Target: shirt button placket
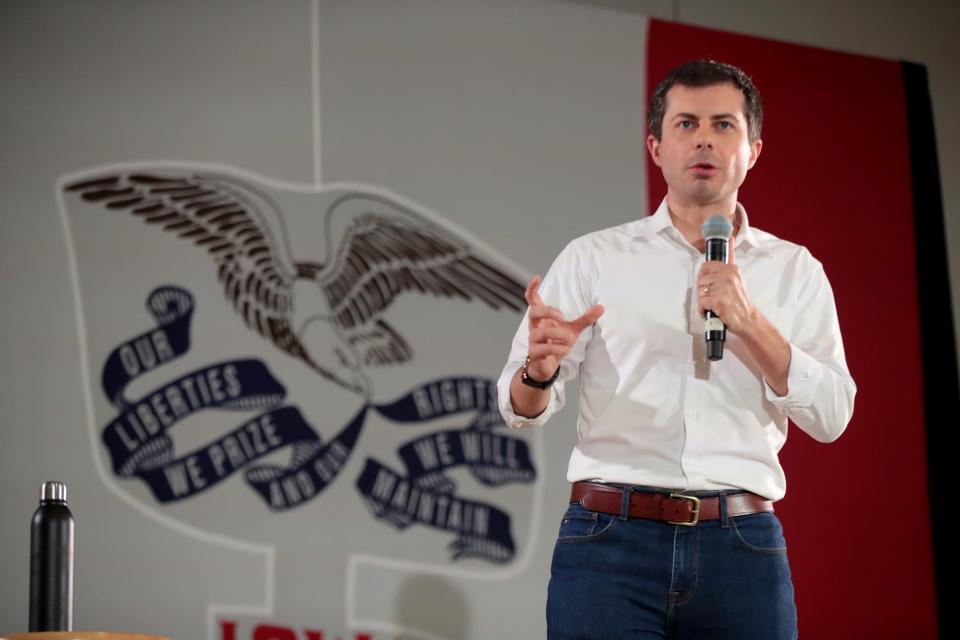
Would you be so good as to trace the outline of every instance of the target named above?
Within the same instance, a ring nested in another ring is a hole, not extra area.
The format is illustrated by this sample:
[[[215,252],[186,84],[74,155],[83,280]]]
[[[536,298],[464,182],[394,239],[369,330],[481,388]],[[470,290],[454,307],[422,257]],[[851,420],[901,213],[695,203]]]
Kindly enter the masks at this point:
[[[697,459],[698,454],[698,444],[701,440],[701,434],[702,424],[700,420],[702,397],[702,391],[699,387],[702,383],[696,376],[696,359],[695,341],[701,332],[702,323],[698,322],[699,317],[698,312],[696,282],[699,271],[705,260],[703,254],[698,254],[692,262],[692,269],[690,281],[691,293],[691,299],[688,313],[690,332],[692,336],[687,368],[683,402],[684,410],[684,443],[681,456],[681,468],[689,486],[696,481],[697,472],[689,467],[688,461]]]

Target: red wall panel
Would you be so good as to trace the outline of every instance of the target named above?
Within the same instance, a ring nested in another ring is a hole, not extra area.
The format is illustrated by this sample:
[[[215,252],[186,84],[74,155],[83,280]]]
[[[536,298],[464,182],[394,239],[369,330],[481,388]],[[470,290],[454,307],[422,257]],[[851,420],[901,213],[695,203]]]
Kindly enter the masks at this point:
[[[805,245],[823,263],[834,290],[849,367],[858,387],[854,417],[845,434],[833,444],[819,444],[793,425],[780,456],[788,477],[787,495],[776,507],[784,524],[795,585],[801,637],[936,637],[936,616],[927,478],[912,197],[904,87],[900,63],[653,20],[650,25],[647,66],[648,97],[659,80],[672,68],[694,58],[709,58],[738,65],[750,74],[761,91],[765,112],[762,155],[739,192],[752,224],[783,238]],[[658,168],[648,158],[649,206],[652,212],[667,191]]]

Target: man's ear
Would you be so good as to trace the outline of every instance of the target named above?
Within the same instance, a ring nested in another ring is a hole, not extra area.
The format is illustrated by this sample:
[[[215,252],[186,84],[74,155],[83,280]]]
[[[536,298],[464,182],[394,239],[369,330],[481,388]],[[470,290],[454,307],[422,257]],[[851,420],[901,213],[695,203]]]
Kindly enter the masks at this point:
[[[751,152],[749,162],[748,169],[752,169],[756,162],[760,154],[762,147],[762,139],[757,139],[755,142],[751,143]]]
[[[646,140],[646,145],[652,159],[657,166],[661,166],[659,156],[659,149],[660,143],[651,133]]]

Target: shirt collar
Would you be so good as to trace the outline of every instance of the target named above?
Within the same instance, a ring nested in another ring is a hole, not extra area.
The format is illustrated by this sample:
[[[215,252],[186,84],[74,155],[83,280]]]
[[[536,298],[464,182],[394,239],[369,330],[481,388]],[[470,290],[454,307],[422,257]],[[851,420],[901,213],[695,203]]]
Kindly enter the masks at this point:
[[[639,238],[651,238],[659,234],[666,229],[672,229],[679,237],[679,232],[674,226],[668,209],[666,196],[653,215],[647,217],[636,222],[635,235]],[[746,209],[737,201],[736,208],[736,214],[740,223],[740,229],[735,241],[735,247],[739,247],[743,242],[754,248],[760,248],[759,240],[755,229],[750,226]]]

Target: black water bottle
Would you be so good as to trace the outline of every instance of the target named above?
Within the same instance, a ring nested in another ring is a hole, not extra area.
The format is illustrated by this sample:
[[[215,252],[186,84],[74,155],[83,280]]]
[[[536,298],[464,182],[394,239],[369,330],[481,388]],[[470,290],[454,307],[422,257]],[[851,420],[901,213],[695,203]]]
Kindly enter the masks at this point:
[[[29,607],[29,631],[73,631],[74,519],[66,503],[66,488],[63,482],[52,481],[42,483],[39,507],[34,514],[31,525],[30,590]]]

